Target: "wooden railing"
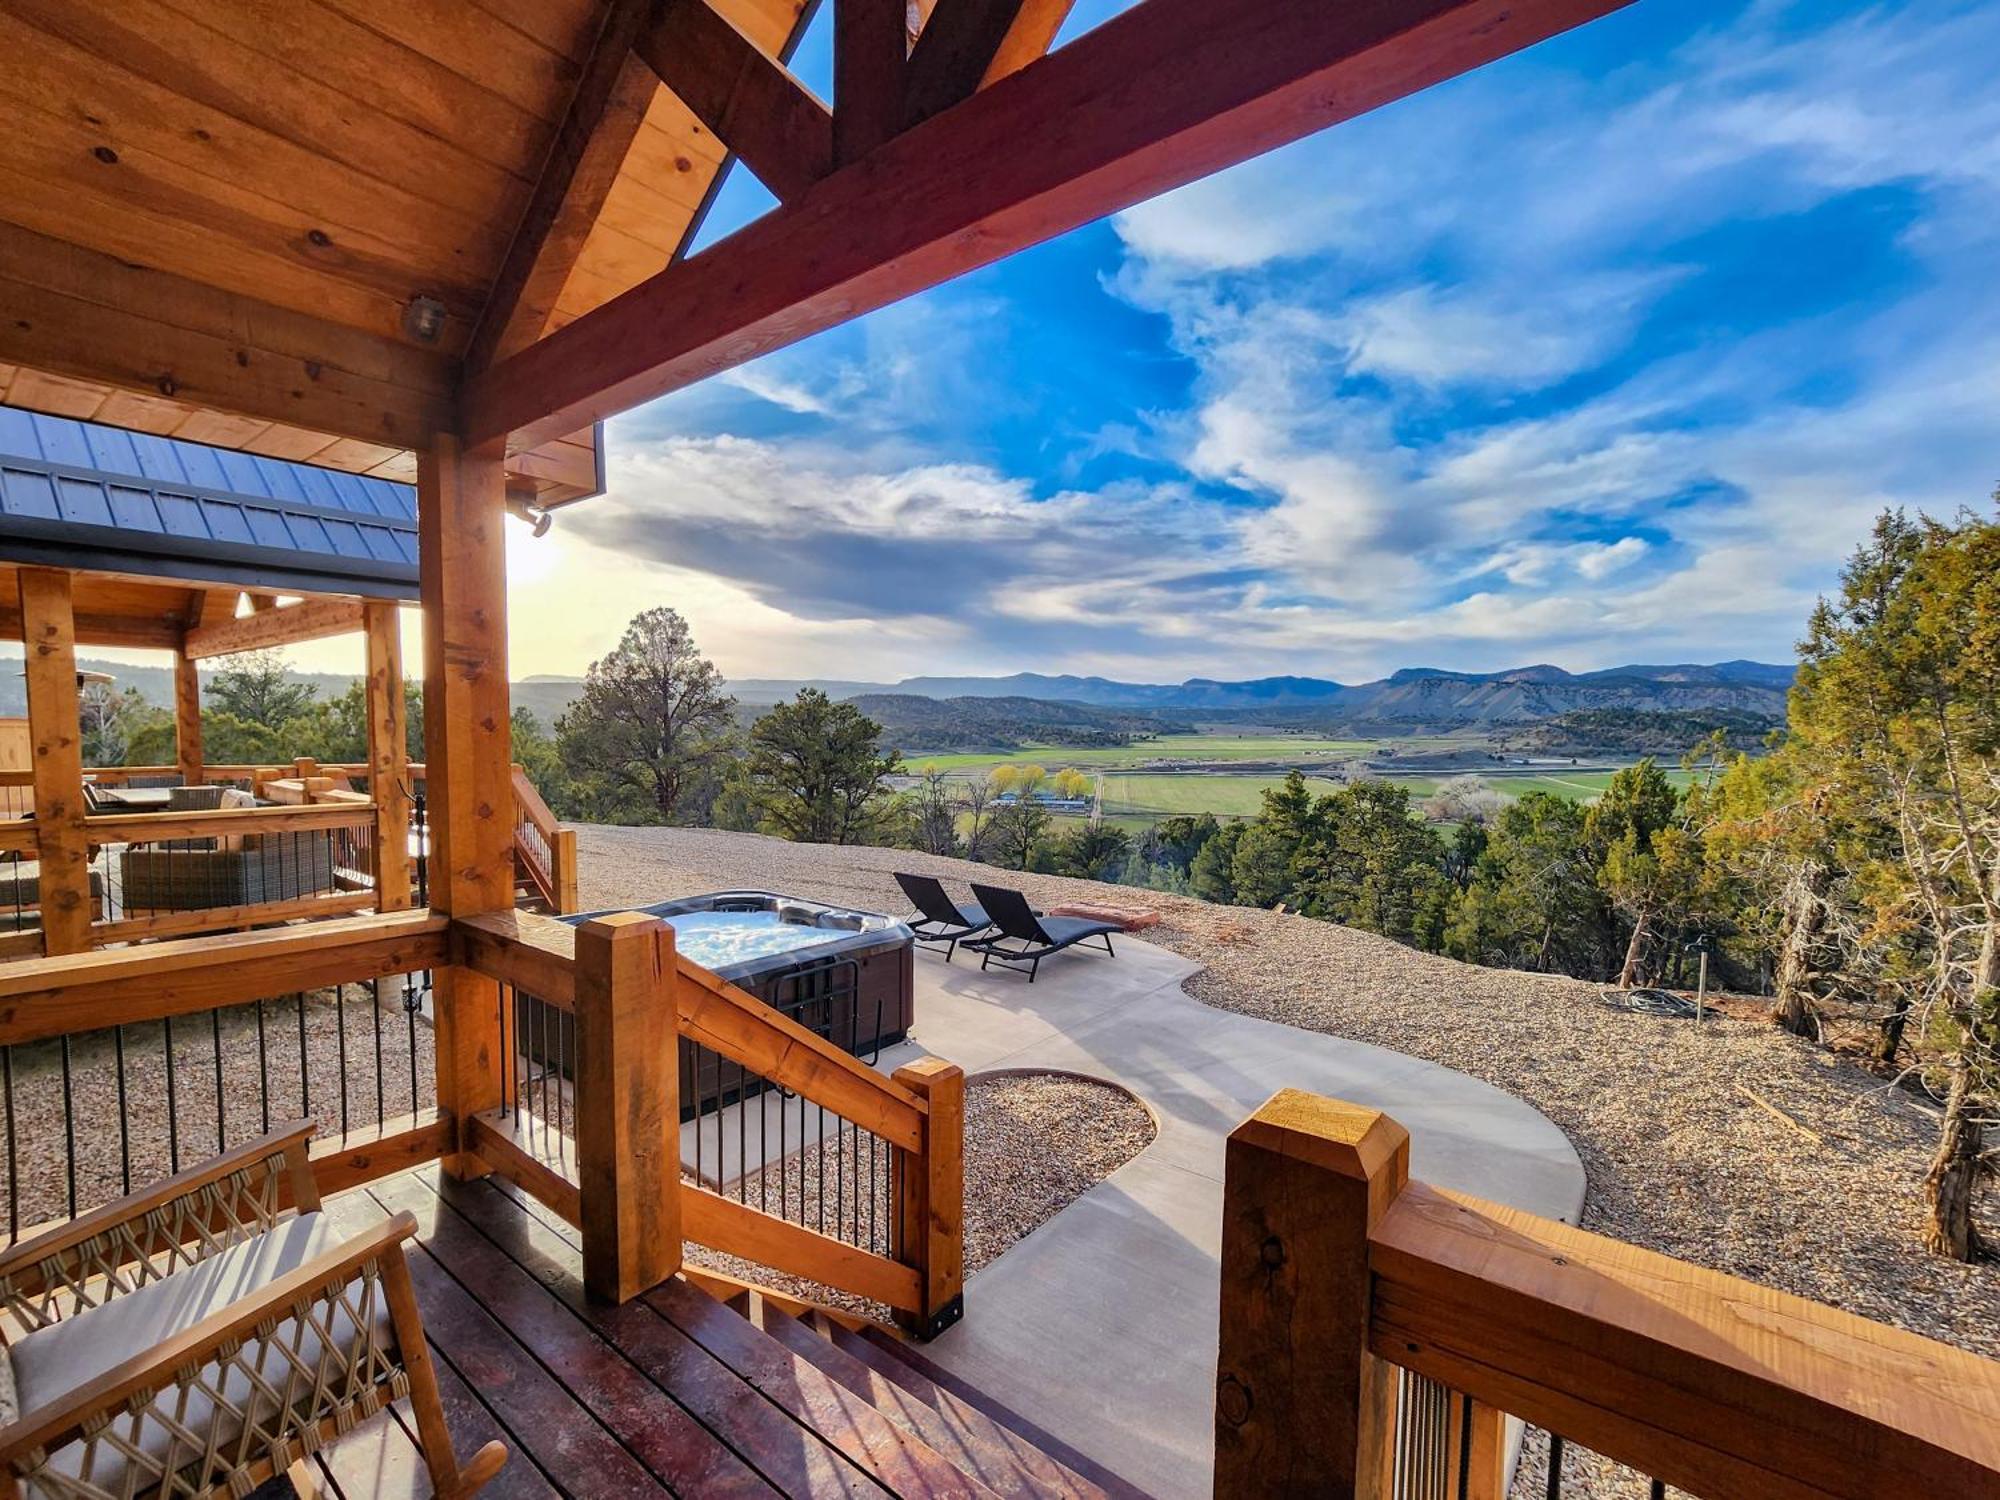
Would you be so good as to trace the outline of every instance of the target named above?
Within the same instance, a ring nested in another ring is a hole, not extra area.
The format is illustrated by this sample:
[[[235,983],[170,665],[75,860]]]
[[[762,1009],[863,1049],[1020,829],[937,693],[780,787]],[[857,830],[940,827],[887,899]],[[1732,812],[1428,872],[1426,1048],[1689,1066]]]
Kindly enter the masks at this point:
[[[176,940],[0,967],[0,1132],[4,1132],[6,1239],[12,1243],[268,1130],[273,1123],[304,1116],[319,1122],[311,1157],[322,1193],[332,1193],[443,1155],[453,1139],[452,1122],[437,1100],[431,1025],[424,1008],[423,976],[448,958],[446,920],[420,911],[350,918],[265,932]]]
[[[1408,1133],[1379,1112],[1284,1090],[1233,1133],[1227,1147],[1214,1492],[1220,1497],[1320,1494],[1404,1500],[1497,1500],[1506,1488],[1505,1418],[1515,1417],[1599,1454],[1693,1495],[1768,1500],[1868,1500],[1882,1496],[2000,1496],[2000,1365],[1928,1339],[1526,1213],[1408,1181]]]
[[[573,830],[563,829],[519,764],[511,767],[515,806],[514,842],[518,868],[525,874],[539,900],[549,911],[561,915],[578,910],[576,836]]]
[[[671,927],[654,917],[623,913],[576,927],[517,911],[459,920],[452,928],[455,962],[496,982],[502,1102],[470,1119],[469,1144],[484,1162],[584,1230],[586,1281],[602,1295],[623,1299],[675,1271],[681,1238],[777,1271],[879,1301],[914,1333],[927,1338],[961,1316],[963,1073],[934,1059],[884,1075],[673,951]],[[728,1109],[682,1121],[683,1080],[705,1055],[728,1065]],[[851,1166],[881,1160],[879,1179]],[[795,1108],[800,1124],[788,1137],[783,1126]],[[775,1154],[766,1121],[780,1121]]]

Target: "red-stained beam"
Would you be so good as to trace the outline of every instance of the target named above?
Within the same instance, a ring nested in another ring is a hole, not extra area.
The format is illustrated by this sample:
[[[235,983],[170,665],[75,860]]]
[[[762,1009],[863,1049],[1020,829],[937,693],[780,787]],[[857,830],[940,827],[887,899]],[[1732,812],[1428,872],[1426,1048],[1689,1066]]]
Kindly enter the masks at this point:
[[[976,90],[1022,11],[1024,0],[940,0],[910,53],[905,98],[904,124],[915,125],[962,101]]]
[[[753,44],[703,0],[667,0],[657,23],[639,36],[635,50],[683,103],[783,202],[793,202],[833,169],[833,121],[829,110],[776,61]]]
[[[517,444],[566,433],[917,292],[1099,217],[1482,65],[1625,5],[1629,0],[1148,0],[903,134],[727,239],[649,279],[466,384],[462,418],[472,443],[514,432]]]
[[[901,129],[904,122],[904,77],[908,52],[906,0],[834,0],[834,151],[837,164],[846,165],[880,146]]]

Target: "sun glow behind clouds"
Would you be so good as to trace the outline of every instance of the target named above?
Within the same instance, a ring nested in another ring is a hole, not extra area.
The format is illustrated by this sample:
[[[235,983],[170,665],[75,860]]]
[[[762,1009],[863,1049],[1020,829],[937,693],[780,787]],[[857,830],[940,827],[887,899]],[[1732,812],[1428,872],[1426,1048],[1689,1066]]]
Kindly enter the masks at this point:
[[[610,428],[612,494],[565,513],[517,578],[516,670],[576,671],[643,605],[675,603],[730,672],[760,675],[896,676],[912,670],[1100,670],[1153,677],[1296,671],[1359,678],[1418,660],[1487,669],[1533,658],[1582,668],[1638,658],[1785,657],[1811,600],[1883,503],[1944,510],[1980,502],[2000,473],[2000,305],[1991,288],[2000,192],[1999,8],[1937,1],[1881,5],[1764,2],[1690,12],[1635,6],[1583,31],[1190,188],[632,415]]]

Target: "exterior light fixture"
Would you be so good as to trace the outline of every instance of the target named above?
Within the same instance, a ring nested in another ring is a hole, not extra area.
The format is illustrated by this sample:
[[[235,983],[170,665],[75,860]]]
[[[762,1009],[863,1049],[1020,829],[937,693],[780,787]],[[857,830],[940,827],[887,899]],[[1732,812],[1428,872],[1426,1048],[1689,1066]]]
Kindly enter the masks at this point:
[[[552,525],[553,517],[548,511],[526,500],[510,497],[505,504],[508,513],[530,527],[532,537],[539,538],[547,534]]]
[[[446,314],[445,306],[437,298],[420,294],[411,298],[403,308],[402,324],[405,331],[412,339],[428,344],[437,342],[443,330]]]

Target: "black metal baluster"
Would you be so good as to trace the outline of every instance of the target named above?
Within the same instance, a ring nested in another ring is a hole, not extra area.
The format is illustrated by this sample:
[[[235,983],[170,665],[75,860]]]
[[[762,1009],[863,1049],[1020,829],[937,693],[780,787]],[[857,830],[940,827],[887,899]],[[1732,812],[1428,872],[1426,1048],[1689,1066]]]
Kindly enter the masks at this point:
[[[739,1201],[747,1204],[748,1167],[747,1144],[747,1109],[750,1096],[747,1067],[738,1062],[739,1084],[737,1096],[739,1149],[738,1166],[738,1179]]]
[[[298,1041],[301,1071],[301,1116],[311,1117],[307,1030],[304,992],[299,992],[296,997]]]
[[[270,1132],[271,1124],[269,1090],[269,1060],[264,1003],[260,997],[255,1002],[260,1094],[261,1131],[266,1135]]]
[[[113,1027],[116,1090],[117,1096],[121,1170],[121,1192],[129,1194],[131,1190],[130,1139],[124,1033],[124,1026],[120,1024]]]
[[[406,976],[403,1002],[407,1026],[411,1110],[416,1110],[420,1104],[416,1026],[417,1015],[422,1003],[422,989],[412,976]]]
[[[386,1111],[384,1063],[382,1033],[381,981],[379,977],[370,981],[371,1011],[374,1047],[375,1081],[378,1130],[386,1124]]]
[[[70,1035],[66,1033],[60,1039],[63,1107],[66,1156],[66,1174],[69,1217],[74,1218],[77,1212],[76,1189],[75,1139]]]
[[[349,1134],[349,1075],[344,982],[335,985],[336,999],[337,1052],[339,1079],[339,1111],[341,1135],[343,1139]]]
[[[162,1020],[162,1032],[166,1080],[170,1166],[171,1171],[179,1172],[177,1081],[171,1015]]]
[[[1666,1486],[1663,1480],[1655,1478],[1650,1481],[1649,1495],[1651,1500],[1665,1500],[1666,1494]]]
[[[1562,1464],[1565,1440],[1559,1435],[1552,1432],[1549,1436],[1547,1480],[1545,1494],[1547,1500],[1560,1500],[1562,1485]]]
[[[219,1008],[211,1010],[211,1034],[216,1100],[216,1149],[218,1153],[226,1149],[226,1093]]]
[[[0,1046],[0,1093],[4,1093],[4,1107],[7,1139],[8,1183],[8,1236],[10,1245],[19,1241],[19,1182],[13,1074],[13,1045]]]

